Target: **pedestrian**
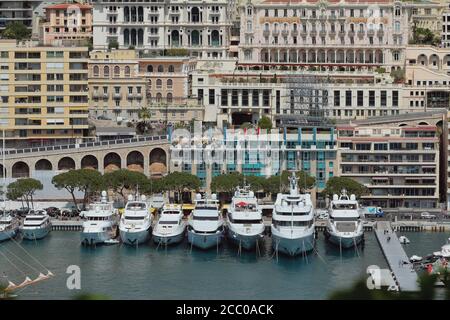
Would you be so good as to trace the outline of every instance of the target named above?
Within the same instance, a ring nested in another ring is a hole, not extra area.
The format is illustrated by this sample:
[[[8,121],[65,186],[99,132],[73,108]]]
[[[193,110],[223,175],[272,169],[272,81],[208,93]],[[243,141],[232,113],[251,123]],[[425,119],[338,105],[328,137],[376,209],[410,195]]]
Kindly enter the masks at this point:
[[[389,242],[391,238],[389,235],[387,238],[387,242]]]

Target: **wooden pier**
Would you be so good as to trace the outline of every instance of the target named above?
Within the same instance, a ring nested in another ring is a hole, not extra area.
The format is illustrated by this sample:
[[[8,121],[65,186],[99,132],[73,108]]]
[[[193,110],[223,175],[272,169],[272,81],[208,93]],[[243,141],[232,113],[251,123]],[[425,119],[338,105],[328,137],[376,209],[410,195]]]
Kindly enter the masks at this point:
[[[375,231],[376,237],[380,245],[382,251],[388,263],[389,267],[393,274],[394,279],[399,287],[400,291],[418,291],[418,277],[416,271],[412,268],[412,264],[409,263],[409,259],[404,250],[396,234],[392,231],[390,222],[386,221],[378,221]],[[408,264],[404,264],[403,262],[408,262]]]
[[[53,219],[52,221],[51,219],[52,226],[52,230],[57,231],[81,231],[82,229],[82,225],[83,221],[81,220],[61,220]]]

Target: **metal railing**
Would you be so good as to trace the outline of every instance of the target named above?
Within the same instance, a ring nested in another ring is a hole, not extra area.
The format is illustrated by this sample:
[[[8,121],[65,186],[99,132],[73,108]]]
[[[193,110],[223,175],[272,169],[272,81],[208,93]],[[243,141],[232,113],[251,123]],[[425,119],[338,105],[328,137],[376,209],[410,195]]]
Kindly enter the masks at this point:
[[[111,146],[132,143],[151,141],[164,141],[168,139],[167,135],[162,135],[158,136],[144,136],[135,138],[131,138],[114,140],[99,141],[95,142],[75,143],[64,145],[59,145],[43,147],[36,147],[21,149],[6,150],[4,155],[18,155],[37,152],[44,152],[65,150],[72,149],[92,148],[94,147]]]

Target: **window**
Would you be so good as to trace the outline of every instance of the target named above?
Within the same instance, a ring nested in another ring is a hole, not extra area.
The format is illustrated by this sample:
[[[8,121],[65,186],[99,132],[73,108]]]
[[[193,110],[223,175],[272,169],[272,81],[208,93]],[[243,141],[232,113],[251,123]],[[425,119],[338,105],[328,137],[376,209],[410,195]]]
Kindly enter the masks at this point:
[[[173,80],[169,79],[167,81],[167,87],[168,89],[172,89],[173,85]]]
[[[93,69],[93,73],[94,77],[98,77],[99,75],[99,68],[98,66],[94,66]]]
[[[153,66],[152,65],[148,65],[147,68],[147,72],[148,72],[152,73],[153,71]]]
[[[169,65],[168,70],[169,73],[174,73],[175,71],[174,66],[173,65]]]
[[[345,102],[346,106],[352,106],[352,92],[349,90],[347,90],[345,94]]]
[[[397,91],[393,91],[392,94],[392,106],[397,107],[398,107],[399,103],[398,105],[399,99],[399,92]]]
[[[334,92],[334,106],[340,106],[340,91],[336,90]]]
[[[370,107],[374,107],[375,105],[375,91],[371,90],[369,92],[369,105]]]
[[[125,77],[130,77],[130,68],[131,67],[127,66],[125,68]]]
[[[159,73],[163,73],[164,71],[164,67],[161,65],[159,65],[157,70],[158,70]]]
[[[156,87],[157,89],[161,89],[162,87],[162,80],[161,79],[157,79],[156,83]]]
[[[120,68],[119,66],[115,66],[114,69],[114,77],[120,77]]]
[[[387,94],[385,90],[383,90],[379,93],[381,93],[380,102],[381,106],[386,106],[387,104]]]
[[[362,90],[358,90],[357,93],[357,106],[361,106],[359,107],[363,106],[363,92]]]
[[[213,89],[209,89],[209,94],[208,92],[209,99],[209,103],[210,105],[214,105],[215,103],[215,90]]]
[[[104,77],[109,77],[109,67],[108,66],[104,66],[104,70],[103,71]]]
[[[173,97],[172,93],[168,93],[167,96],[167,103],[172,103],[173,101]]]

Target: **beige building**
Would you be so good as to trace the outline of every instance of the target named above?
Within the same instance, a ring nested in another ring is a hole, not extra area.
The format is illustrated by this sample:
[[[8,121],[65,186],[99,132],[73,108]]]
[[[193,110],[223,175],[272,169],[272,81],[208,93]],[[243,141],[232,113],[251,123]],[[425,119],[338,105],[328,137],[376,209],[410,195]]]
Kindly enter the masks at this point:
[[[45,7],[45,22],[42,23],[41,30],[42,34],[41,39],[45,45],[84,45],[88,44],[92,36],[92,6],[87,4],[71,3],[63,3],[61,4],[56,4]]]
[[[418,28],[428,29],[432,31],[435,35],[440,35],[443,23],[442,16],[444,11],[448,6],[448,1],[444,0],[437,0],[433,1],[415,1],[408,4],[410,20],[413,27]]]
[[[63,143],[83,136],[88,128],[87,120],[88,116],[88,72],[87,68],[88,54],[88,47],[48,47],[38,46],[31,42],[16,44],[16,40],[0,40],[0,126],[6,130],[7,145],[16,147]]]

